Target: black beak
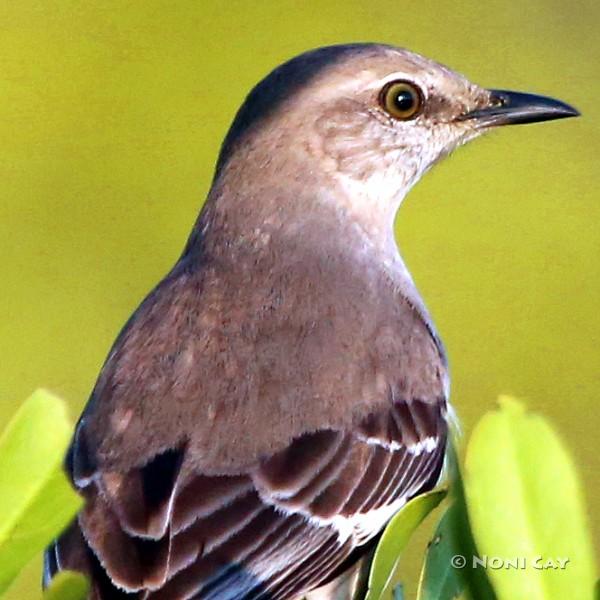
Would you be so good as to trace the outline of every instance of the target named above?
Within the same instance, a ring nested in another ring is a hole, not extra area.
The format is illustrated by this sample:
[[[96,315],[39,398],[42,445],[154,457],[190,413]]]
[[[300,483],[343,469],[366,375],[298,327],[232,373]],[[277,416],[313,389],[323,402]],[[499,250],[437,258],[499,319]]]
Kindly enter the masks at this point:
[[[473,120],[478,127],[492,127],[504,125],[530,123],[579,116],[579,111],[567,104],[558,100],[544,96],[501,90],[490,90],[491,96],[491,101],[489,106],[462,115],[458,120]]]

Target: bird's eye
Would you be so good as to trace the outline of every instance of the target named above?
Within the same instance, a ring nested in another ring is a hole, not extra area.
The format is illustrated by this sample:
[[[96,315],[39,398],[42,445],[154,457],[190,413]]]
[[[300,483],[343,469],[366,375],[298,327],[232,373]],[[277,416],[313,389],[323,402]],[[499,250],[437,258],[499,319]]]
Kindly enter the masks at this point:
[[[380,103],[383,109],[394,118],[400,120],[406,120],[411,119],[417,116],[422,108],[423,100],[423,95],[420,89],[412,83],[407,81],[394,81],[387,84],[382,90],[380,96]]]

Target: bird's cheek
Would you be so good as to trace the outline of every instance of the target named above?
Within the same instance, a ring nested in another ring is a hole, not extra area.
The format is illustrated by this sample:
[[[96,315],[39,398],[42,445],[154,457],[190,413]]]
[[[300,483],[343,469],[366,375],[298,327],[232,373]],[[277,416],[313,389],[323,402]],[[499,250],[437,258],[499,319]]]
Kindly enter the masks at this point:
[[[477,138],[483,134],[484,130],[475,128],[470,126],[468,127],[461,127],[457,128],[454,132],[454,138],[453,149],[463,145]]]
[[[440,123],[431,129],[429,140],[426,146],[430,153],[430,160],[433,165],[450,154],[458,147],[471,139],[472,131],[466,128],[459,128],[453,125],[444,123]]]

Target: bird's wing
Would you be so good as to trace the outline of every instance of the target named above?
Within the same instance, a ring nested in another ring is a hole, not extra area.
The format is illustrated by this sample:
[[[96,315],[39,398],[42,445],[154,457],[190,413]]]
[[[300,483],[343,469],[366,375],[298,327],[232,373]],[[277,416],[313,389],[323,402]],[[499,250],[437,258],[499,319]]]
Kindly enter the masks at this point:
[[[304,292],[285,315],[278,309],[286,295],[273,286],[273,305],[267,292],[256,291],[257,307],[248,296],[236,300],[237,281],[226,293],[219,293],[214,282],[199,282],[184,268],[167,280],[144,302],[115,344],[78,426],[66,464],[73,481],[88,501],[77,521],[46,554],[45,580],[61,569],[75,569],[91,575],[94,600],[130,598],[151,599],[275,600],[291,598],[326,581],[355,549],[367,543],[408,498],[435,485],[443,463],[447,427],[443,361],[423,319],[408,305],[394,299],[390,309],[402,328],[365,322],[369,315],[358,302],[369,302],[378,320],[388,307],[376,305],[386,294],[376,289],[370,297],[345,290],[337,306],[321,288],[309,295],[314,286],[295,280]],[[334,288],[342,285],[334,279],[337,267],[328,279]],[[199,310],[199,295],[206,301]]]
[[[370,415],[353,431],[323,430],[298,437],[284,450],[261,461],[246,473],[233,476],[209,476],[186,469],[185,449],[164,452],[140,469],[124,474],[100,473],[82,489],[88,503],[77,524],[49,551],[48,570],[73,568],[93,573],[99,598],[117,598],[115,588],[138,592],[140,598],[176,600],[186,598],[227,599],[290,598],[325,581],[357,546],[366,543],[407,499],[436,484],[443,461],[446,433],[443,402],[396,401],[388,411]]]

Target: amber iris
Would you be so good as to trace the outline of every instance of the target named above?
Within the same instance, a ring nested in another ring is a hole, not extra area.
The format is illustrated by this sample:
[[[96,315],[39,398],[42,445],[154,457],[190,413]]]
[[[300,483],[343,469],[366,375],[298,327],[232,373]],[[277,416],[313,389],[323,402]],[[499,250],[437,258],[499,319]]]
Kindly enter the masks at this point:
[[[422,107],[423,101],[422,93],[418,87],[411,83],[406,81],[394,81],[386,85],[381,92],[380,102],[384,110],[397,120],[406,120],[411,119],[418,115]]]

